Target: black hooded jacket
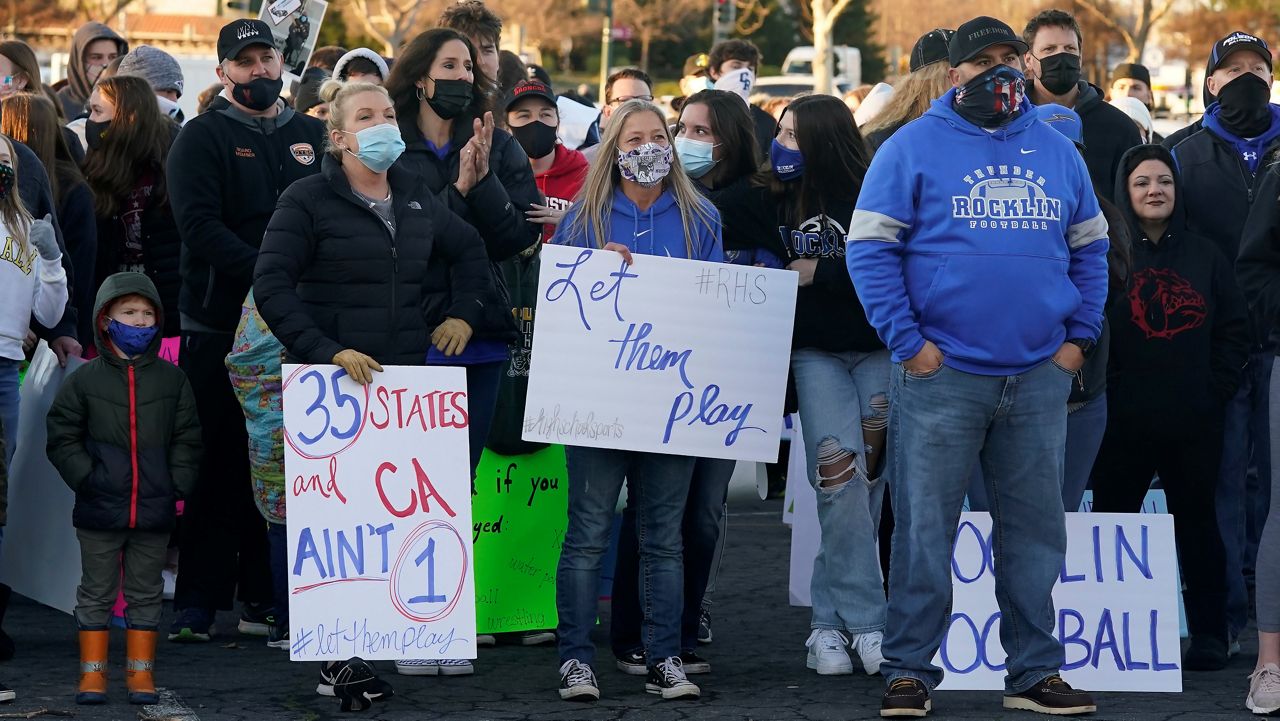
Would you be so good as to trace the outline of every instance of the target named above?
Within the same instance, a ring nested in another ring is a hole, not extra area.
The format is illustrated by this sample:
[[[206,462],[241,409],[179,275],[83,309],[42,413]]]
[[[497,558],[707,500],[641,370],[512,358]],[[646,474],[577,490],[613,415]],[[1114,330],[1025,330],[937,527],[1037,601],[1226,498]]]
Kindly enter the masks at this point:
[[[1269,328],[1271,345],[1280,355],[1280,164],[1276,164],[1259,173],[1260,181],[1255,194],[1259,201],[1253,204],[1242,232],[1239,256],[1236,265],[1237,279],[1254,317],[1263,328]]]
[[[1127,114],[1106,102],[1100,89],[1081,80],[1078,87],[1080,91],[1073,109],[1080,116],[1083,128],[1084,157],[1093,185],[1104,191],[1112,186],[1122,157],[1128,150],[1142,142],[1136,126]]]
[[[331,363],[336,353],[351,347],[386,365],[423,365],[433,329],[447,317],[459,318],[475,328],[486,315],[486,303],[494,302],[488,260],[476,231],[443,206],[415,174],[398,163],[389,170],[395,234],[367,203],[356,198],[339,162],[326,152],[321,174],[297,181],[283,195],[267,229],[255,270],[254,294],[260,314],[291,356],[304,363]],[[499,309],[510,317],[510,305]]]
[[[1241,370],[1247,361],[1249,345],[1247,311],[1228,260],[1212,241],[1188,230],[1183,189],[1171,154],[1161,146],[1144,144],[1124,155],[1115,183],[1115,200],[1128,219],[1132,238],[1132,266],[1125,292],[1109,299],[1107,315],[1112,330],[1108,379],[1108,433],[1124,437],[1158,435],[1165,439],[1197,436],[1220,425],[1227,402],[1237,391]],[[1174,209],[1164,234],[1155,242],[1142,230],[1129,197],[1128,176],[1138,164],[1147,159],[1161,160],[1173,171],[1175,186]]]
[[[84,63],[84,53],[88,46],[95,41],[105,39],[114,41],[117,46],[118,54],[122,56],[128,53],[128,43],[116,32],[104,24],[96,22],[88,22],[80,27],[74,35],[69,63],[67,83],[57,91],[58,98],[62,104],[65,117],[70,121],[85,115],[89,95],[92,91],[93,85],[85,70]]]

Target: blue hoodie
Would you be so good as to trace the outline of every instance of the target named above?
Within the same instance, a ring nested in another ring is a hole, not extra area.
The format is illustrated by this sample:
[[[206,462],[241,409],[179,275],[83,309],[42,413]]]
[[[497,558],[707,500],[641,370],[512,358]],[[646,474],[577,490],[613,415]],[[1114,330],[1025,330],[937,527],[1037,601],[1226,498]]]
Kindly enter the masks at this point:
[[[924,117],[903,127],[877,152],[866,177],[849,230],[846,262],[856,290],[871,322],[898,362],[910,360],[931,340],[941,349],[948,367],[980,375],[1011,375],[1024,372],[1048,360],[1067,338],[1097,339],[1107,293],[1107,224],[1100,211],[1086,166],[1072,142],[1036,117],[1025,98],[1018,117],[992,133],[974,125],[953,111],[954,89],[935,101]]]
[[[714,228],[694,221],[693,225],[692,254],[688,252],[684,234],[681,211],[672,192],[666,188],[652,206],[642,212],[620,189],[616,189],[613,198],[608,238],[602,239],[588,238],[589,233],[576,232],[573,227],[582,205],[577,203],[565,214],[551,242],[572,247],[600,248],[610,242],[624,245],[634,253],[719,262],[724,261],[721,238],[721,226],[719,213],[711,203],[699,196],[699,200],[714,221]]]
[[[1269,105],[1272,121],[1269,129],[1257,138],[1245,139],[1234,134],[1223,126],[1219,116],[1221,109],[1220,104],[1216,102],[1207,107],[1202,120],[1203,126],[1233,145],[1252,174],[1256,174],[1265,150],[1280,134],[1280,106],[1273,104]]]

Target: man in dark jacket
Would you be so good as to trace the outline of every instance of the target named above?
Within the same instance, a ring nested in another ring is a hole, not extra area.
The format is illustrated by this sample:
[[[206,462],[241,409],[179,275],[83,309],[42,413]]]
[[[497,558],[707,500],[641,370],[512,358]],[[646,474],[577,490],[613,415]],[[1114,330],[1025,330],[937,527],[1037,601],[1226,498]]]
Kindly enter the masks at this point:
[[[217,71],[227,106],[191,119],[176,139],[168,159],[169,195],[182,240],[181,267],[183,280],[179,298],[182,334],[180,362],[194,386],[206,448],[198,483],[187,502],[180,537],[183,565],[174,599],[178,615],[170,631],[170,640],[208,641],[214,610],[231,608],[235,588],[245,605],[240,630],[265,635],[272,596],[266,532],[251,495],[245,421],[224,367],[244,299],[251,287],[259,246],[280,194],[295,180],[317,172],[324,134],[322,122],[295,112],[280,100],[282,61],[267,24],[257,20],[236,20],[223,27],[217,44],[221,63]]]
[[[1114,182],[1120,159],[1128,149],[1142,142],[1136,126],[1124,112],[1104,101],[1102,91],[1081,78],[1081,62],[1083,39],[1079,25],[1072,15],[1060,10],[1046,10],[1033,17],[1025,27],[1022,37],[1029,49],[1025,56],[1030,99],[1037,105],[1055,103],[1073,109],[1081,118],[1084,128],[1085,161],[1095,188],[1101,189],[1100,195],[1107,196]]]
[[[73,36],[67,79],[62,87],[55,87],[66,118],[70,121],[85,115],[88,98],[99,75],[114,59],[128,52],[128,43],[115,31],[100,22],[88,22],[81,26]]]
[[[1280,107],[1269,103],[1272,68],[1272,54],[1264,39],[1242,32],[1234,32],[1216,42],[1209,56],[1205,89],[1217,99],[1207,107],[1198,130],[1187,135],[1177,134],[1166,141],[1183,179],[1188,220],[1192,228],[1213,241],[1230,260],[1238,257],[1244,225],[1256,198],[1274,204],[1276,196],[1265,196],[1259,191],[1268,166],[1274,164],[1280,151]],[[1221,472],[1218,481],[1217,512],[1226,547],[1228,584],[1228,617],[1232,642],[1248,623],[1249,602],[1243,570],[1252,566],[1246,536],[1247,520],[1257,502],[1247,491],[1249,465],[1257,465],[1259,489],[1270,488],[1268,403],[1274,351],[1267,340],[1268,323],[1254,317],[1252,350],[1238,390],[1227,409]]]

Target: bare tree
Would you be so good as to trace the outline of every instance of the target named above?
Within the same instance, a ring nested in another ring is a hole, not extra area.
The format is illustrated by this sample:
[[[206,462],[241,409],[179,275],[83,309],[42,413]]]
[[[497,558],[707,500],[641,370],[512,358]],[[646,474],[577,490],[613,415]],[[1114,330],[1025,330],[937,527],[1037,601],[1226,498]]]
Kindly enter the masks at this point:
[[[135,0],[77,0],[76,7],[76,16],[81,19],[97,21],[105,24],[109,24],[115,21],[119,14],[133,4]]]
[[[830,93],[834,74],[834,58],[832,41],[834,26],[846,9],[852,4],[852,0],[805,0],[799,4],[805,19],[809,20],[815,56],[812,64],[815,93]]]
[[[401,46],[425,24],[435,19],[439,13],[439,4],[428,0],[346,0],[344,9],[349,20],[354,20],[365,33],[382,44],[382,55],[394,56]]]
[[[1133,0],[1129,3],[1135,12],[1126,15],[1115,8],[1109,0],[1075,0],[1078,5],[1097,19],[1100,24],[1116,32],[1127,47],[1127,62],[1141,62],[1144,50],[1153,28],[1169,14],[1177,0]]]
[[[677,30],[707,10],[705,3],[694,0],[616,0],[614,8],[616,17],[620,25],[630,26],[639,37],[641,49],[639,66],[647,72],[649,67],[650,49],[653,40],[678,38]]]
[[[762,27],[766,19],[774,8],[768,0],[735,0],[737,10],[734,28],[737,34],[744,36],[750,36]]]

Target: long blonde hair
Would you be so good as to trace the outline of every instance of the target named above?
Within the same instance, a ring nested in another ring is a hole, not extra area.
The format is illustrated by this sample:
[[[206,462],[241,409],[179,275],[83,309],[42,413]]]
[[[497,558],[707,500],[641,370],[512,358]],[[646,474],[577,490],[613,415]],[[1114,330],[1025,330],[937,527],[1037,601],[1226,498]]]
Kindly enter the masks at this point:
[[[636,112],[651,112],[660,120],[669,144],[673,147],[670,172],[662,182],[663,189],[672,191],[681,213],[681,219],[686,246],[686,257],[693,258],[694,237],[699,224],[713,232],[718,224],[712,204],[702,197],[679,163],[670,129],[662,112],[654,105],[646,101],[631,100],[624,103],[613,112],[596,156],[585,181],[575,200],[576,215],[569,226],[568,235],[580,233],[589,238],[594,238],[597,247],[603,247],[608,241],[609,217],[611,213],[614,192],[621,181],[621,174],[616,162],[619,137],[628,118]]]
[[[893,94],[886,106],[861,128],[863,136],[888,128],[892,128],[920,117],[927,111],[933,100],[942,96],[951,86],[948,76],[949,65],[945,62],[935,62],[907,75],[895,86]]]
[[[6,136],[0,134],[0,139],[8,149],[15,178],[14,184],[10,191],[0,202],[0,217],[9,233],[18,240],[24,256],[30,251],[28,237],[31,224],[34,220],[19,197],[19,179],[21,171],[17,154],[13,144]]]

